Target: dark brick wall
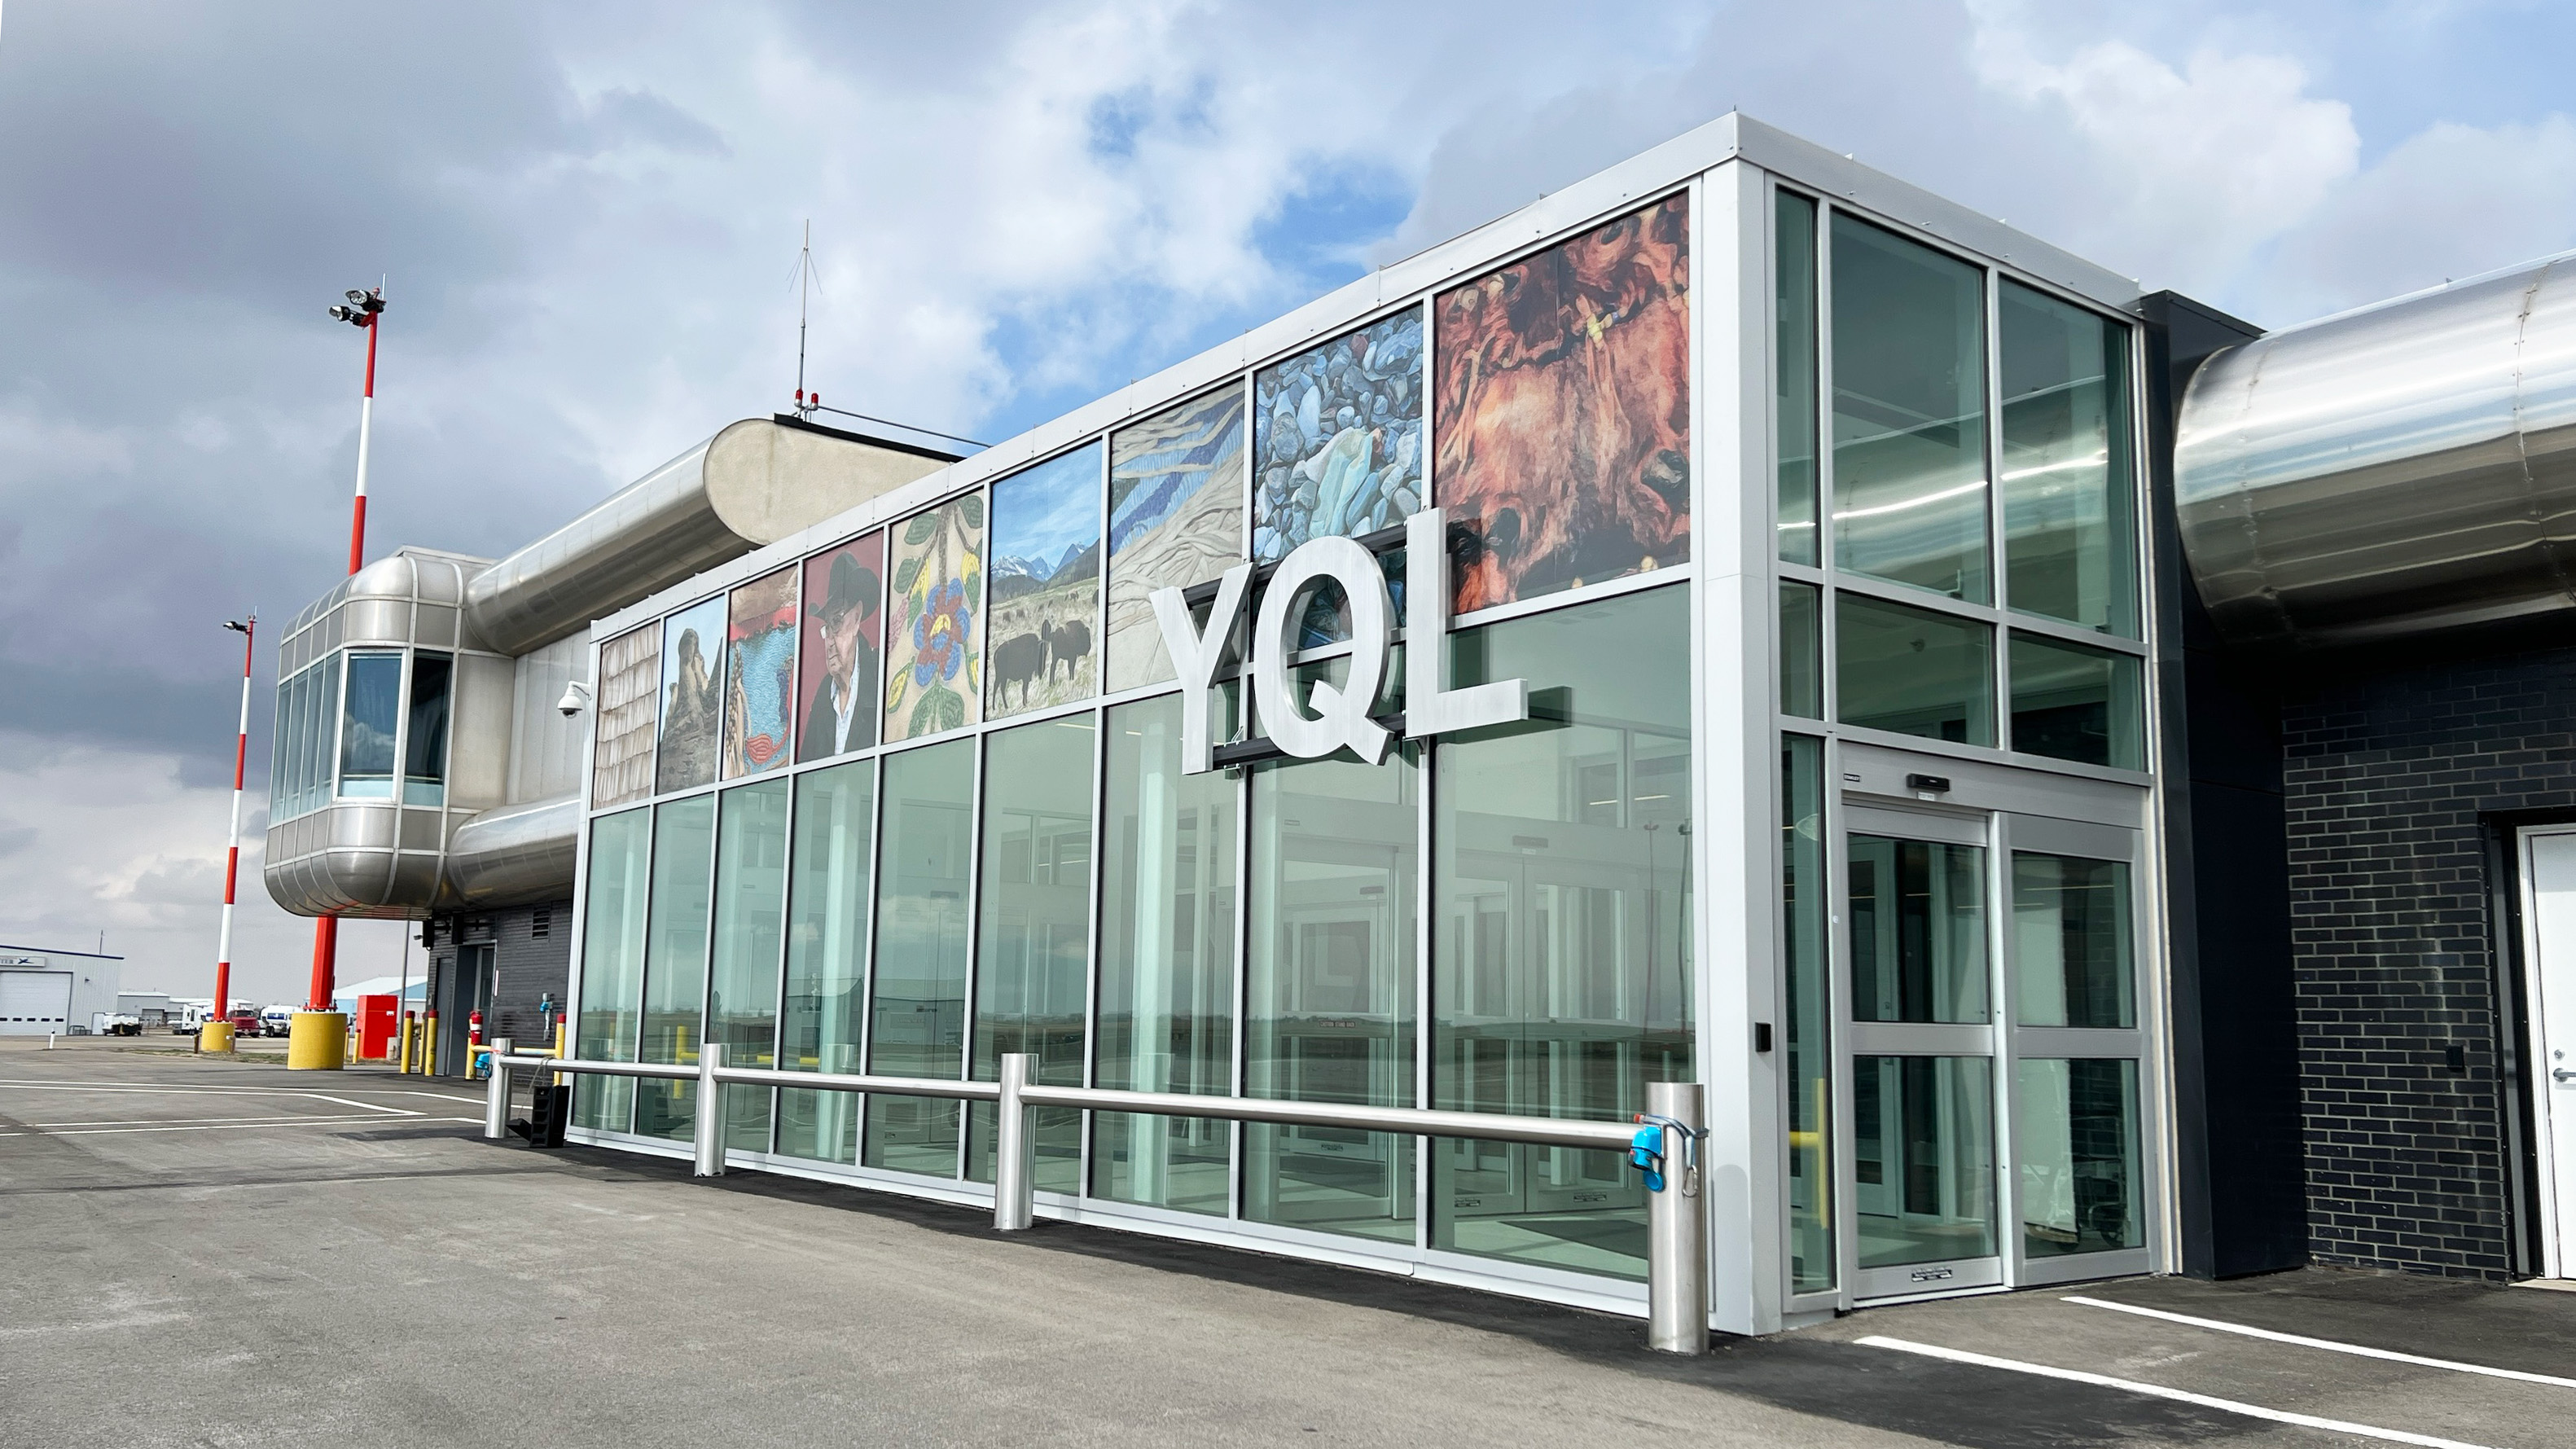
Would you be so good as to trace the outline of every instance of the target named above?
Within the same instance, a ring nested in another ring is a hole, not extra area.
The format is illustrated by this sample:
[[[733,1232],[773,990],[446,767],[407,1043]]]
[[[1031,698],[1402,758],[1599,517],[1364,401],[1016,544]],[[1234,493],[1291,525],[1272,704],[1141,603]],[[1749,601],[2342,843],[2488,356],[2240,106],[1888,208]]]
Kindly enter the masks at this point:
[[[538,1013],[541,1000],[551,994],[558,1015],[568,995],[572,902],[568,901],[440,916],[433,923],[431,998],[444,1012],[449,1001],[460,947],[494,946],[494,993],[486,1024],[486,1037],[507,1036],[532,1046],[552,1046]],[[462,1060],[463,1024],[442,1019],[441,1071],[455,1070]]]
[[[2501,1078],[2506,1017],[2490,888],[2509,887],[2510,855],[2490,856],[2490,833],[2510,823],[2576,814],[2576,648],[2555,647],[2499,655],[2455,651],[2450,658],[2338,656],[2286,691],[2282,720],[2311,1250],[2317,1261],[2484,1278],[2512,1275],[2509,1149],[2522,1104]]]

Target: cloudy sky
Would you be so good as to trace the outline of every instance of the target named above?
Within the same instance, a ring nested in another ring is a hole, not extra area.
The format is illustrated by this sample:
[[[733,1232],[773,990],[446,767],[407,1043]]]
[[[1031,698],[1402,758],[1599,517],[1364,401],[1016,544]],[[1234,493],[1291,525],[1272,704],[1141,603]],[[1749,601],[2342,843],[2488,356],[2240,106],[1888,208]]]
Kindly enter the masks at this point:
[[[389,278],[370,537],[499,554],[735,419],[784,407],[794,379],[797,232],[811,218],[821,279],[809,375],[832,404],[999,439],[1726,110],[1742,109],[2140,278],[2273,326],[2576,245],[2575,7],[2470,0],[2058,3],[1478,4],[582,5],[9,0],[0,16],[0,942],[124,951],[129,985],[206,992],[213,954],[239,653],[219,622],[252,606],[281,621],[343,570],[360,338],[321,314],[342,289]],[[238,980],[245,995],[287,1001],[305,976],[308,929],[265,901],[250,853]],[[352,928],[342,978],[397,969],[399,930]],[[251,785],[261,800],[272,654],[262,650]]]

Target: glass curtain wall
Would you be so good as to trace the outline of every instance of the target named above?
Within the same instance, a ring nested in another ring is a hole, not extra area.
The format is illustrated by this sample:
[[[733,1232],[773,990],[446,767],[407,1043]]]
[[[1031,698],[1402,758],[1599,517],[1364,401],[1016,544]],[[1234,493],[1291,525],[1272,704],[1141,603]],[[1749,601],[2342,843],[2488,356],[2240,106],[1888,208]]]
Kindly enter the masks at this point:
[[[583,1060],[633,1061],[638,1047],[640,992],[643,976],[651,820],[649,808],[595,818],[591,826],[580,1001],[574,1055]],[[632,1118],[635,1078],[584,1075],[576,1078],[574,1125],[624,1131]]]
[[[961,1076],[970,948],[973,803],[976,741],[970,737],[890,755],[883,764],[875,968],[871,988],[869,1071],[881,1075],[932,1078]],[[957,1102],[937,1099],[870,1097],[866,1105],[864,1165],[945,1177],[959,1175],[959,1121]]]
[[[336,653],[295,675],[279,687],[279,705],[273,728],[272,819],[281,820],[306,814],[327,804],[333,790],[335,725],[340,707],[341,654]]]
[[[1775,207],[1775,413],[1778,555],[1783,561],[1812,566],[1820,564],[1820,540],[1816,517],[1818,481],[1818,354],[1816,205],[1805,198],[1780,192]]]
[[[2138,635],[2127,328],[2007,279],[1999,288],[2002,462],[2000,472],[2004,518],[2007,596],[2013,609],[2126,637]]]
[[[1432,1097],[1437,1108],[1619,1121],[1644,1108],[1644,1082],[1692,1080],[1690,908],[1691,705],[1689,683],[1689,591],[1662,588],[1491,626],[1460,636],[1453,649],[1454,684],[1518,677],[1540,682],[1529,723],[1446,737],[1436,746]],[[1646,1251],[1643,1183],[1616,1152],[1457,1140],[1435,1144],[1433,1246],[1586,1272],[1643,1277]]]
[[[1834,548],[1837,567],[1970,602],[1989,603],[1984,277],[1979,268],[1837,211],[1832,219]]]
[[[656,806],[639,1061],[665,1065],[695,1065],[705,1000],[716,808],[713,795],[700,795]],[[686,1141],[693,1135],[696,1084],[686,1080],[637,1079],[635,1129],[639,1134]]]
[[[2139,1064],[2133,1057],[2108,1055],[2130,1042],[2106,1037],[2106,1054],[2100,1058],[2024,1057],[2015,1064],[2013,1114],[2024,1253],[2033,1259],[2144,1246],[2144,1182],[2140,1155]],[[2012,958],[2018,1026],[2126,1032],[2136,1026],[2130,868],[2127,863],[2017,850],[2012,856]]]
[[[1264,764],[1251,770],[1250,912],[1245,1025],[1245,1092],[1256,1097],[1407,1107],[1417,1104],[1415,1056],[1419,807],[1415,747],[1405,742],[1377,766],[1341,759]],[[1250,1219],[1412,1244],[1416,1219],[1413,1136],[1326,1128],[1246,1124],[1243,1215]]]
[[[1235,875],[1240,785],[1221,771],[1187,776],[1181,772],[1179,699],[1167,696],[1112,709],[1108,716],[1095,1083],[1104,1089],[1225,1095],[1231,1092],[1236,941]],[[1091,1193],[1105,1199],[1218,1215],[1228,1212],[1231,1123],[1204,1119],[1100,1113],[1094,1115]]]
[[[403,803],[433,807],[444,803],[444,781],[453,661],[450,655],[424,652],[413,655],[404,749],[405,761]]]
[[[1835,1161],[1830,1150],[1832,1059],[1824,805],[1824,741],[1815,737],[1786,735],[1782,747],[1782,838],[1785,1048],[1788,1070],[1788,1156],[1791,1292],[1830,1290],[1836,1283],[1832,1181]]]
[[[779,1065],[786,1070],[852,1075],[860,1071],[867,935],[870,916],[875,761],[861,760],[797,776]],[[854,1093],[786,1088],[778,1093],[776,1150],[784,1155],[843,1164],[856,1162],[859,1099]]]
[[[766,1068],[774,1064],[787,877],[788,779],[777,779],[721,793],[706,1039],[724,1044],[726,1065]],[[725,1091],[727,1148],[766,1152],[769,1147],[771,1092],[737,1085]]]
[[[973,1069],[977,1080],[997,1080],[1002,1054],[1021,1051],[1035,1056],[1033,1080],[1049,1085],[1080,1087],[1084,1081],[1092,855],[1094,718],[1086,713],[988,733],[983,800],[983,834]],[[1081,1112],[1047,1107],[1030,1112],[1036,1188],[1071,1193],[1080,1191]],[[997,1108],[979,1102],[970,1108],[970,1177],[992,1180]]]
[[[395,752],[402,705],[402,655],[395,653],[350,654],[348,661],[348,685],[343,709],[338,793],[342,798],[387,799],[394,795]]]

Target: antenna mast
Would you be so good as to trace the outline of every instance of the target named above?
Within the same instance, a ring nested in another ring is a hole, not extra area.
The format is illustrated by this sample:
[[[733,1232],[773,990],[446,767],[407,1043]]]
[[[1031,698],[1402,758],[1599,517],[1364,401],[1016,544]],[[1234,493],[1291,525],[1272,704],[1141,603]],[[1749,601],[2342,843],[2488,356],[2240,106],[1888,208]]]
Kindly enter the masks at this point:
[[[819,404],[819,397],[809,398],[805,388],[807,321],[807,300],[812,271],[810,256],[811,221],[809,217],[805,222],[797,274],[799,286],[799,344],[796,393],[797,411],[800,417],[808,417]]]

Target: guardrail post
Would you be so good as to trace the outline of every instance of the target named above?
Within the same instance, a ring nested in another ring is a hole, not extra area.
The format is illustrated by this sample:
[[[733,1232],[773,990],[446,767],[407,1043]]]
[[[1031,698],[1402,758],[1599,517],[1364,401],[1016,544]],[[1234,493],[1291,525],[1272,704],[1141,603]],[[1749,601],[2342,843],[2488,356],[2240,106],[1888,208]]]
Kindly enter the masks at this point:
[[[513,1044],[510,1038],[500,1037],[491,1042],[491,1066],[487,1086],[484,1135],[487,1140],[503,1140],[507,1135],[507,1118],[511,1087],[509,1069],[502,1064],[502,1059],[510,1054]]]
[[[1029,1082],[1034,1056],[1026,1053],[1005,1053],[1000,1061],[995,1189],[994,1227],[1001,1231],[1027,1230],[1033,1223],[1033,1145],[1027,1109],[1020,1093]]]
[[[1693,1151],[1685,1168],[1685,1145],[1668,1133],[1665,1191],[1649,1193],[1649,1348],[1663,1352],[1701,1354],[1708,1350],[1707,1204],[1703,1155]],[[1647,1113],[1668,1117],[1698,1132],[1704,1125],[1704,1087],[1688,1083],[1647,1083]]]
[[[700,1045],[698,1084],[699,1088],[695,1126],[695,1158],[693,1175],[699,1177],[719,1176],[725,1174],[725,1142],[724,1085],[716,1074],[722,1069],[725,1052],[723,1043],[705,1042]]]

